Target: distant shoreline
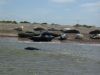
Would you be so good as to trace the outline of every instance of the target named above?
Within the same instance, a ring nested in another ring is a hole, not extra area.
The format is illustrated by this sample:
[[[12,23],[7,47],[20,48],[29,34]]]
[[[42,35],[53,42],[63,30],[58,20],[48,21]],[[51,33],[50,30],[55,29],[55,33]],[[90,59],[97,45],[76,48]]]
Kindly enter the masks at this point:
[[[17,31],[13,29],[15,29],[21,27],[19,26],[24,26],[24,31],[33,31],[33,29],[38,27],[46,29],[54,29],[61,30],[65,28],[70,28],[75,29],[79,31],[80,31],[80,33],[84,35],[84,38],[82,39],[75,39],[75,35],[71,34],[71,36],[69,33],[69,39],[62,41],[61,41],[57,39],[53,39],[52,42],[59,43],[57,42],[64,43],[77,43],[92,44],[100,44],[100,39],[90,39],[89,34],[89,32],[97,29],[100,30],[100,27],[91,27],[93,28],[79,27],[68,26],[66,25],[67,26],[57,25],[42,24],[36,24],[22,23],[18,24],[4,23],[0,23],[0,37],[6,37],[4,38],[9,37],[10,37],[14,38],[12,37],[17,38],[18,36],[18,32],[15,32]]]

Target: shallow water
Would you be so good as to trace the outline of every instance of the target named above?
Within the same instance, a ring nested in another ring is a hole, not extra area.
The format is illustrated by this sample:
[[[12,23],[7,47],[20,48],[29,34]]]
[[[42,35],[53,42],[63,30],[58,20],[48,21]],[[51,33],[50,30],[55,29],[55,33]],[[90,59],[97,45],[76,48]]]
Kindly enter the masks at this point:
[[[0,75],[100,75],[100,44],[88,44],[70,43],[63,43],[45,42],[39,42],[23,41],[19,40],[16,38],[8,38],[0,37]],[[23,48],[29,47],[27,46],[31,47],[35,47],[41,49],[38,51],[28,51]]]

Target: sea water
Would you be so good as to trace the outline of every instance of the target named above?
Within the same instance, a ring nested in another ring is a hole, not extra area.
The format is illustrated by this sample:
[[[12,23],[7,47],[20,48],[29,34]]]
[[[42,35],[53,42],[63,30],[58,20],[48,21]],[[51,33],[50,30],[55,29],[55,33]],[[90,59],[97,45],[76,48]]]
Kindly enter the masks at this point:
[[[100,44],[87,44],[73,43],[69,43],[51,42],[33,42],[29,40],[28,41],[18,40],[18,38],[0,37],[0,75],[100,75]],[[31,51],[33,50],[25,50],[26,47],[34,47],[39,49],[41,50],[35,51],[37,50]]]

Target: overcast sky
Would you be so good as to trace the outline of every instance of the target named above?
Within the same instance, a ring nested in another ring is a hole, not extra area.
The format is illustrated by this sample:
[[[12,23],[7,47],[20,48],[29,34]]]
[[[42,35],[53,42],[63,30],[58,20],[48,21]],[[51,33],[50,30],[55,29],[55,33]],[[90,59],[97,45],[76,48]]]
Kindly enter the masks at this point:
[[[26,20],[32,22],[46,22],[51,23],[64,24],[69,25],[69,24],[73,25],[71,24],[76,24],[77,22],[81,24],[85,24],[94,25],[100,26],[100,0],[0,0],[0,20],[14,20],[21,21]]]

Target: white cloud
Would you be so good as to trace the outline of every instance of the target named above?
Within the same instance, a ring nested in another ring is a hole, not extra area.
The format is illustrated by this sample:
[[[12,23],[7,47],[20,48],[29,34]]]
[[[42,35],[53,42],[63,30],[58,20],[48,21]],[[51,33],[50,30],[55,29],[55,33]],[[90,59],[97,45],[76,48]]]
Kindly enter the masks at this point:
[[[81,6],[85,7],[89,7],[93,6],[100,7],[100,1],[93,3],[86,3]]]
[[[52,2],[59,3],[68,3],[76,1],[74,0],[51,0]]]
[[[86,3],[80,6],[83,8],[87,11],[93,12],[100,11],[100,0],[99,2],[91,3]]]

